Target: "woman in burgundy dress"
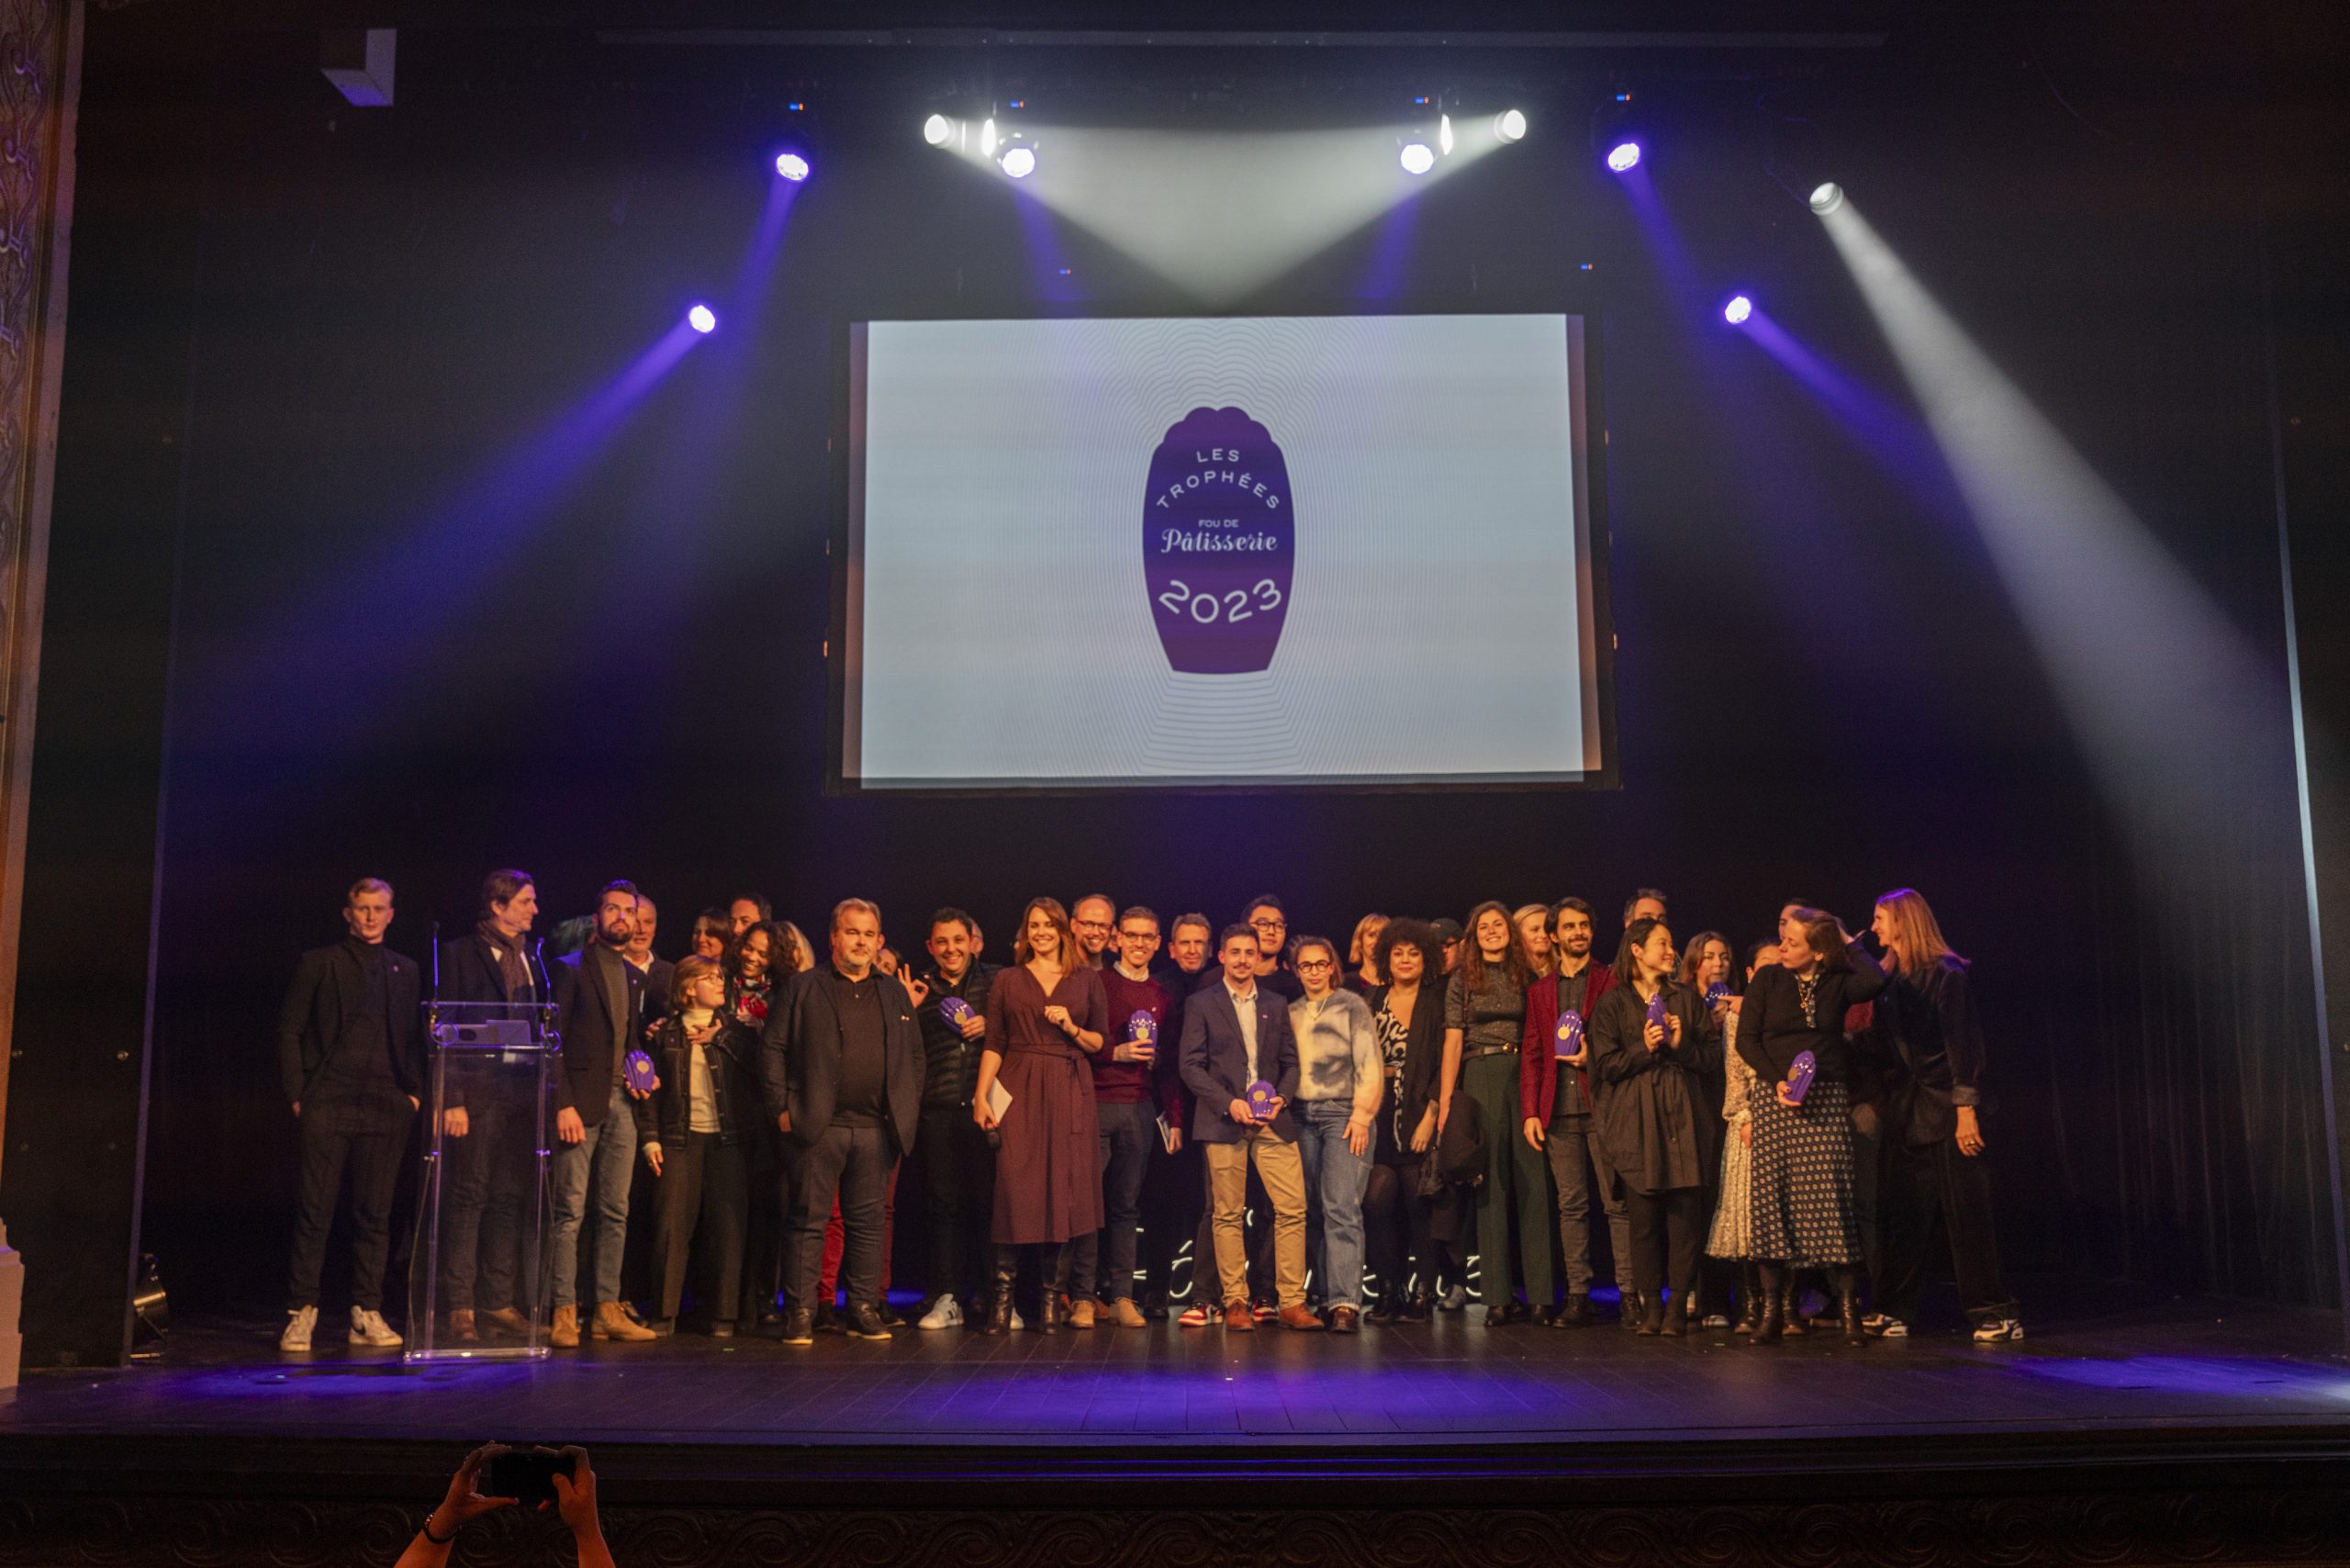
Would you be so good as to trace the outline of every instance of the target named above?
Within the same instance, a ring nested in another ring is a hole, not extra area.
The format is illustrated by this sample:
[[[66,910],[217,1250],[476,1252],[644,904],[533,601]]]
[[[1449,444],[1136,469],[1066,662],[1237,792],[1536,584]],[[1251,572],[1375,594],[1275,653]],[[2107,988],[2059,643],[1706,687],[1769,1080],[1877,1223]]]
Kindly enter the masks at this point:
[[[1109,1007],[1098,972],[1075,963],[1076,948],[1066,912],[1057,901],[1033,899],[1021,916],[1013,966],[1002,972],[990,992],[972,1114],[979,1126],[999,1133],[992,1230],[996,1249],[995,1276],[986,1334],[1009,1332],[1021,1248],[1036,1248],[1044,1291],[1035,1323],[1041,1333],[1056,1327],[1059,1254],[1065,1242],[1099,1230],[1103,1219],[1099,1126],[1087,1057],[1102,1049],[1109,1026]],[[1011,1098],[1000,1124],[989,1105],[998,1081]]]

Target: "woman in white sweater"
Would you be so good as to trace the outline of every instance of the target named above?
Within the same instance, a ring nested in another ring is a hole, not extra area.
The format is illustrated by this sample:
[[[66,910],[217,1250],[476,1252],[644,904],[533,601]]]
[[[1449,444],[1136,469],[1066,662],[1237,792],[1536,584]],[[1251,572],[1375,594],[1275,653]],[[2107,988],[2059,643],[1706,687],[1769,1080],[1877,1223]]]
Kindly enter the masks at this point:
[[[1305,993],[1290,1007],[1300,1067],[1294,1118],[1307,1193],[1319,1198],[1321,1224],[1315,1275],[1322,1280],[1330,1331],[1355,1333],[1360,1317],[1364,1244],[1362,1202],[1372,1167],[1372,1129],[1384,1088],[1382,1063],[1371,1012],[1362,997],[1342,987],[1338,949],[1326,937],[1300,937],[1292,950],[1292,965]]]

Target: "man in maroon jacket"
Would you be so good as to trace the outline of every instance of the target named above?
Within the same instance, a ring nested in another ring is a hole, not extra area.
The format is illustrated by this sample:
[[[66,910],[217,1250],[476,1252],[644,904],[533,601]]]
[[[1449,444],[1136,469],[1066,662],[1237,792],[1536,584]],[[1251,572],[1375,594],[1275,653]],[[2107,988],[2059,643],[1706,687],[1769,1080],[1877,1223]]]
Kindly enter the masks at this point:
[[[1628,1212],[1594,1127],[1586,1048],[1579,1040],[1574,1053],[1561,1058],[1557,1034],[1563,1016],[1570,1009],[1585,1020],[1617,979],[1611,968],[1592,961],[1594,930],[1590,906],[1572,896],[1553,905],[1549,917],[1555,969],[1529,988],[1521,1055],[1522,1134],[1531,1146],[1547,1151],[1556,1193],[1557,1219],[1569,1294],[1564,1307],[1552,1316],[1546,1304],[1536,1304],[1539,1316],[1560,1328],[1591,1322],[1589,1294],[1592,1279],[1589,1223],[1594,1172],[1608,1224],[1618,1286],[1629,1277],[1630,1243]],[[1627,1298],[1622,1316],[1628,1324],[1638,1318]]]

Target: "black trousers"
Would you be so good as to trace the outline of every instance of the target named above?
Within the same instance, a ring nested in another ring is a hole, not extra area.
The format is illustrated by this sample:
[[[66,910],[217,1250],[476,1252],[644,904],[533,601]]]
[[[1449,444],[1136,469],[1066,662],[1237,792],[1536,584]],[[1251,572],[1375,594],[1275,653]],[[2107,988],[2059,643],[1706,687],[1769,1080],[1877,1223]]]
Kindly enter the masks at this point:
[[[445,1310],[496,1310],[517,1306],[517,1282],[537,1280],[536,1260],[522,1257],[527,1214],[536,1203],[535,1122],[527,1095],[469,1089],[468,1130],[463,1138],[445,1138],[442,1147],[448,1168],[441,1216],[439,1244],[442,1305]],[[536,1300],[520,1303],[526,1314],[535,1312]]]
[[[760,1125],[743,1143],[748,1210],[746,1217],[740,1317],[746,1324],[755,1325],[763,1316],[775,1312],[781,1285],[781,1263],[790,1207],[782,1136],[762,1112]]]
[[[967,1302],[983,1299],[989,1273],[995,1155],[986,1132],[974,1124],[969,1105],[925,1103],[921,1110],[918,1146],[923,1170],[923,1189],[929,1234],[925,1288],[931,1298],[951,1292]]]
[[[327,1244],[348,1174],[352,1227],[352,1305],[371,1310],[381,1309],[383,1280],[389,1248],[390,1213],[413,1113],[403,1102],[396,1114],[387,1106],[342,1104],[323,1098],[306,1102],[298,1125],[299,1150],[294,1242],[289,1264],[287,1295],[290,1309],[317,1305]]]
[[[1171,1297],[1175,1293],[1174,1267],[1184,1238],[1195,1235],[1203,1212],[1207,1180],[1199,1148],[1187,1136],[1180,1150],[1169,1155],[1154,1124],[1152,1143],[1145,1170],[1141,1200],[1142,1225],[1141,1253],[1147,1292],[1155,1298]],[[1212,1258],[1194,1257],[1194,1279],[1205,1279],[1200,1269],[1213,1272]]]
[[[846,1126],[835,1123],[809,1144],[792,1143],[792,1220],[787,1235],[786,1294],[792,1309],[814,1309],[823,1252],[823,1234],[837,1198],[844,1224],[845,1242],[842,1282],[851,1304],[880,1299],[883,1234],[889,1191],[898,1155],[893,1136],[883,1126]]]
[[[1881,1149],[1878,1218],[1882,1236],[1875,1301],[1878,1310],[1907,1322],[1915,1321],[1937,1218],[1946,1233],[1962,1307],[1974,1322],[2017,1316],[2019,1308],[2002,1283],[1992,1212],[1990,1173],[1985,1157],[1960,1154],[1954,1135],[1928,1145],[1908,1145],[1897,1137],[1886,1137]]]
[[[1631,1269],[1635,1289],[1652,1298],[1662,1285],[1669,1284],[1675,1297],[1685,1305],[1696,1280],[1707,1215],[1702,1188],[1691,1187],[1651,1193],[1626,1190],[1633,1257]]]
[[[698,1296],[714,1321],[731,1321],[742,1299],[742,1275],[750,1195],[744,1146],[725,1143],[718,1134],[688,1134],[681,1145],[663,1143],[663,1171],[654,1180],[656,1201],[652,1259],[661,1319],[675,1319],[682,1302],[695,1241],[699,1240],[709,1262],[710,1291]]]
[[[1400,1299],[1412,1278],[1416,1260],[1419,1290],[1434,1294],[1438,1266],[1431,1233],[1432,1202],[1418,1195],[1421,1159],[1414,1158],[1402,1164],[1374,1164],[1364,1198],[1367,1265],[1382,1294]]]

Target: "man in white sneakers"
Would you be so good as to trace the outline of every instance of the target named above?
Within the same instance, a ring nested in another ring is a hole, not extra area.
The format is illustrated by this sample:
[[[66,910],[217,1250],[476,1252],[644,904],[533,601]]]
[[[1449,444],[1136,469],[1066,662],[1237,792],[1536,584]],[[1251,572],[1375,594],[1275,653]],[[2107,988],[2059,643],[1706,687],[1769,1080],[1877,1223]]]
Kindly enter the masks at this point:
[[[278,1050],[282,1084],[297,1123],[300,1156],[294,1247],[289,1265],[289,1318],[280,1337],[280,1350],[299,1352],[312,1349],[325,1249],[347,1176],[351,1192],[353,1253],[349,1343],[373,1348],[397,1348],[404,1341],[382,1316],[382,1281],[388,1251],[390,1212],[400,1162],[423,1084],[424,1051],[418,969],[414,962],[381,945],[394,913],[392,888],[369,877],[351,886],[342,913],[348,934],[342,942],[304,954],[279,1015]]]

